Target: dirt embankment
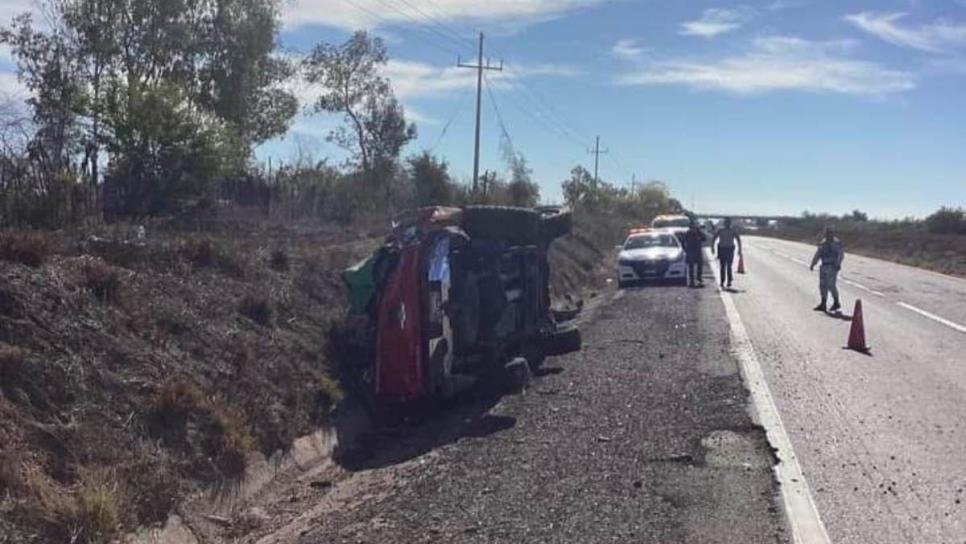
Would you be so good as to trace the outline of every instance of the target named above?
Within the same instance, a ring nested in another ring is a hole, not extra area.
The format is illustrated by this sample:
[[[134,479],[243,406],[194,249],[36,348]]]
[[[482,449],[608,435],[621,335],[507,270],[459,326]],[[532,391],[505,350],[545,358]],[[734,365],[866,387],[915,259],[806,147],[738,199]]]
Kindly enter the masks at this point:
[[[105,542],[121,530],[163,520],[175,504],[193,491],[238,479],[253,452],[271,453],[288,448],[294,439],[324,425],[340,394],[324,359],[324,331],[344,310],[340,270],[379,243],[365,233],[339,228],[286,228],[238,224],[206,227],[204,234],[150,225],[142,239],[134,228],[115,241],[105,233],[98,237],[0,230],[0,533],[2,542]]]
[[[966,278],[966,236],[951,234],[933,234],[918,226],[902,227],[867,225],[858,224],[854,226],[842,226],[835,229],[837,236],[844,242],[847,251],[861,255],[895,262]],[[821,232],[790,228],[755,231],[755,235],[769,236],[816,245],[821,237]]]

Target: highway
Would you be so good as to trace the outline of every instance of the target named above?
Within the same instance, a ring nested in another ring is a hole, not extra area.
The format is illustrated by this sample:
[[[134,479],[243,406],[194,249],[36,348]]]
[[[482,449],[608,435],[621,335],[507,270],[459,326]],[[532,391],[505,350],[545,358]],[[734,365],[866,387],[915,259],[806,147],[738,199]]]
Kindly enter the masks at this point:
[[[818,274],[808,269],[814,246],[748,235],[744,240],[747,274],[737,276],[732,299],[749,338],[832,543],[930,543],[963,542],[966,537],[966,281],[884,261],[847,254],[839,284],[846,316],[835,317],[811,310],[818,301]],[[862,298],[867,339],[871,347],[871,356],[844,349],[850,329],[849,317],[856,299]]]

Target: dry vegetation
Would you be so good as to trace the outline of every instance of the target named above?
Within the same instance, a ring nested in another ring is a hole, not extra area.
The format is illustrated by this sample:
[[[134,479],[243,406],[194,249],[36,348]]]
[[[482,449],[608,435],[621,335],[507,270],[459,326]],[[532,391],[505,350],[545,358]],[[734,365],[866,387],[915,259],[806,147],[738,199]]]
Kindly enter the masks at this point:
[[[341,227],[287,228],[250,224],[204,225],[204,236],[161,222],[148,226],[146,239],[128,237],[116,229],[82,237],[39,232],[0,231],[0,532],[12,541],[109,542],[122,530],[164,519],[185,493],[241,478],[251,452],[271,453],[288,448],[293,439],[326,424],[332,406],[342,396],[325,360],[324,333],[344,312],[341,270],[379,242],[366,234]]]

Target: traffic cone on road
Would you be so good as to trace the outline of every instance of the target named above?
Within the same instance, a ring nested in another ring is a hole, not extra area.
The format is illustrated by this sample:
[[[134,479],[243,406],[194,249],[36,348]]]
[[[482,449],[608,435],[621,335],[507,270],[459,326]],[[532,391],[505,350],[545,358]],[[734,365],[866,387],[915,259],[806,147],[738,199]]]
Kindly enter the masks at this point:
[[[739,253],[739,259],[738,263],[737,272],[739,274],[746,274],[745,270],[743,257],[743,253]]]
[[[868,354],[870,350],[866,343],[862,308],[862,304],[861,300],[857,299],[855,305],[847,348],[853,350]]]

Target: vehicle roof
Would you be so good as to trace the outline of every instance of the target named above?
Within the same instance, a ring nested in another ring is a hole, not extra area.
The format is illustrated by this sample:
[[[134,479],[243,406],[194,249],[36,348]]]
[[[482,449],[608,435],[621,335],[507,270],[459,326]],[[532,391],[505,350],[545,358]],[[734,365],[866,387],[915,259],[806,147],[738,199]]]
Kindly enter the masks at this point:
[[[632,238],[647,237],[668,236],[676,240],[678,239],[672,229],[666,228],[650,228],[648,229],[635,229],[629,232],[628,236],[626,237],[625,242]]]
[[[682,219],[686,219],[690,220],[689,216],[682,214],[663,214],[655,217],[653,221],[661,220]]]

